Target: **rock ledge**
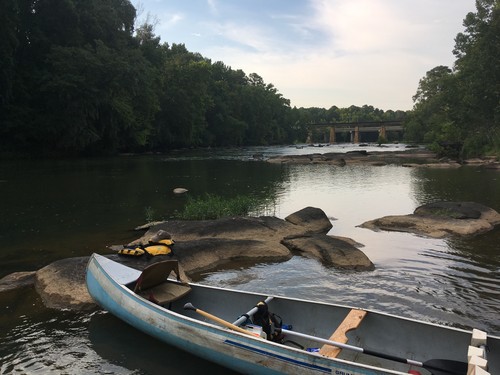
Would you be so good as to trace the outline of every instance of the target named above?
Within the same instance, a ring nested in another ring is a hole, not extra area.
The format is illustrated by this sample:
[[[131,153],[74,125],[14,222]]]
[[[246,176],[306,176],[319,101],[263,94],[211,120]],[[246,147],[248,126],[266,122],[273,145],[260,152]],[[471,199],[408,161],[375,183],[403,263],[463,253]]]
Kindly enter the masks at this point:
[[[452,235],[467,236],[479,234],[492,230],[496,225],[500,224],[500,214],[496,211],[490,208],[480,204],[471,202],[437,202],[417,207],[413,214],[398,216],[387,216],[366,222],[360,225],[360,227],[376,230],[396,231],[413,233],[434,238],[442,238]]]
[[[332,237],[326,235],[332,224],[323,211],[317,208],[307,207],[282,220],[275,217],[237,217],[208,221],[170,221],[151,224],[145,234],[130,245],[147,244],[150,239],[157,238],[159,233],[166,233],[175,240],[174,251],[174,259],[178,260],[186,275],[194,275],[204,271],[213,270],[235,261],[260,262],[269,262],[286,261],[296,254],[313,258],[328,266],[359,270],[372,270],[374,266],[364,253],[354,246],[352,240]],[[61,309],[88,310],[96,307],[87,291],[85,283],[85,272],[88,256],[58,260],[37,271],[35,275],[17,275],[33,280],[37,291],[47,307]],[[116,253],[108,256],[114,260],[140,270],[153,263],[171,258],[167,256],[142,257],[131,257],[121,256]]]

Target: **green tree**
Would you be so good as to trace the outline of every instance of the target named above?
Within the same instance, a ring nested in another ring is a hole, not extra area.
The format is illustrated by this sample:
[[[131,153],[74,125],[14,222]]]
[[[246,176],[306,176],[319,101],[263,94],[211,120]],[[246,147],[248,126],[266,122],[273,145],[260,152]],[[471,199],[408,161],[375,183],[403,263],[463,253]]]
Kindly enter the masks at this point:
[[[453,71],[446,67],[439,66],[429,71],[421,81],[414,99],[415,105],[406,125],[406,135],[410,141],[422,141],[440,145],[453,144],[459,146],[455,149],[460,157],[470,157],[493,151],[500,153],[500,11],[500,2],[496,0],[477,0],[476,5],[477,11],[467,15],[464,21],[465,32],[457,34],[454,53],[457,58]]]
[[[405,124],[405,135],[407,139],[413,142],[424,142],[429,143],[441,141],[451,137],[456,140],[460,138],[457,132],[453,132],[452,121],[450,114],[450,105],[449,94],[453,91],[452,87],[455,81],[455,77],[452,73],[451,69],[445,66],[439,66],[428,71],[425,77],[420,80],[417,92],[413,98],[415,104],[414,109]]]
[[[16,28],[19,42],[16,55],[16,79],[12,102],[6,114],[4,135],[8,142],[35,153],[60,154],[71,154],[112,152],[143,147],[147,141],[157,104],[154,88],[154,71],[133,36],[135,10],[128,0],[49,0],[41,2],[33,1],[20,2],[18,24]]]
[[[263,79],[257,73],[253,73],[248,76],[248,85],[244,86],[242,93],[242,115],[243,119],[248,125],[246,136],[246,144],[253,145],[260,145],[277,144],[289,140],[286,121],[286,112],[290,109],[290,102],[282,96],[272,84],[265,84]]]
[[[241,93],[243,88],[246,84],[246,77],[244,72],[240,70],[235,71],[221,62],[215,62],[211,68],[211,77],[210,94],[214,103],[208,110],[206,115],[207,119],[209,136],[208,140],[210,145],[219,146],[238,146],[244,144],[245,135],[247,128],[247,123],[243,120],[241,115],[242,103]]]
[[[188,51],[183,44],[175,44],[166,51],[167,58],[162,71],[163,86],[161,90],[160,101],[161,110],[155,118],[155,133],[152,142],[153,148],[163,150],[173,147],[185,147],[202,145],[205,141],[207,124],[205,115],[207,110],[211,105],[211,98],[208,94],[208,89],[210,74],[210,62],[198,54],[194,54]]]
[[[477,0],[476,5],[477,11],[467,15],[464,21],[465,31],[457,35],[454,53],[457,58],[455,67],[457,79],[459,83],[462,96],[460,113],[463,120],[461,126],[466,132],[464,139],[464,154],[482,153],[492,148],[500,151],[500,0]]]

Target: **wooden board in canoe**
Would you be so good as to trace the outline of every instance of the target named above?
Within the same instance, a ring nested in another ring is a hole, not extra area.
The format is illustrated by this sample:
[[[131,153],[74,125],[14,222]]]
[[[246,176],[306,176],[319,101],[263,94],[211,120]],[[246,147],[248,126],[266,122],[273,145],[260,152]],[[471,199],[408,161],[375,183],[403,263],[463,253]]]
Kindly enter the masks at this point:
[[[421,374],[468,374],[468,369],[475,374],[500,374],[500,337],[491,336],[476,330],[470,331],[438,325],[369,310],[278,296],[272,296],[195,284],[187,285],[167,278],[171,271],[176,272],[176,261],[161,262],[149,267],[142,272],[117,263],[101,255],[93,254],[87,266],[86,281],[90,295],[103,308],[132,326],[171,345],[239,372],[250,374],[330,374],[340,375]],[[255,305],[261,301],[267,301],[268,308],[294,329],[283,329],[277,343],[251,333],[260,331],[259,327],[246,326],[247,317],[241,317],[246,313],[251,317],[256,311]]]

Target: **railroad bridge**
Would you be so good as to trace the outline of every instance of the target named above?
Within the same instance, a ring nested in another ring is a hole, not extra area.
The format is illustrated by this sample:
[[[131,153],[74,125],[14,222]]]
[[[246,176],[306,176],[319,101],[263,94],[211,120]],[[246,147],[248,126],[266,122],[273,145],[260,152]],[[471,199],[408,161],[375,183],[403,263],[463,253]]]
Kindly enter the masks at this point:
[[[369,121],[365,122],[360,122],[350,123],[346,122],[338,123],[312,123],[307,125],[309,133],[308,136],[308,143],[310,143],[313,128],[329,128],[330,132],[329,137],[329,143],[331,144],[336,143],[336,133],[342,133],[349,132],[351,137],[350,141],[353,143],[360,143],[360,133],[365,132],[378,132],[379,137],[387,138],[386,133],[388,131],[403,131],[403,121]]]

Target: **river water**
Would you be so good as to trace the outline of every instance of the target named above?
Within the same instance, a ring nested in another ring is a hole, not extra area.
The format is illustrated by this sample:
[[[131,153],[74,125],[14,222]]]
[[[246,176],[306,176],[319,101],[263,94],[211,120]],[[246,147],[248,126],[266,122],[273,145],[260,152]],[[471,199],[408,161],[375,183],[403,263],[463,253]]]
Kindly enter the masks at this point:
[[[464,328],[478,328],[500,336],[500,228],[479,236],[468,238],[429,239],[406,233],[374,232],[357,226],[365,221],[387,215],[411,213],[419,205],[440,200],[475,201],[500,211],[500,172],[479,167],[462,167],[458,169],[407,168],[394,165],[376,166],[276,165],[257,159],[279,154],[346,152],[360,147],[339,145],[313,148],[277,147],[237,150],[208,150],[149,156],[124,156],[115,158],[53,161],[2,161],[0,168],[1,215],[0,220],[0,278],[12,272],[35,270],[61,258],[109,252],[105,246],[126,243],[140,236],[133,228],[151,219],[170,219],[183,208],[188,195],[197,196],[209,193],[230,197],[245,194],[253,195],[262,202],[261,211],[282,218],[309,205],[320,208],[332,219],[333,227],[329,234],[349,237],[364,245],[361,249],[375,263],[375,270],[367,272],[348,271],[325,267],[316,261],[296,256],[285,263],[238,265],[201,275],[199,283],[371,308],[407,317]],[[148,337],[106,313],[87,314],[46,309],[32,288],[0,294],[0,373],[35,374],[61,373],[108,374],[178,374],[223,373],[227,371]],[[188,188],[187,195],[176,195],[171,191],[176,187]],[[402,144],[384,150],[401,150]]]

